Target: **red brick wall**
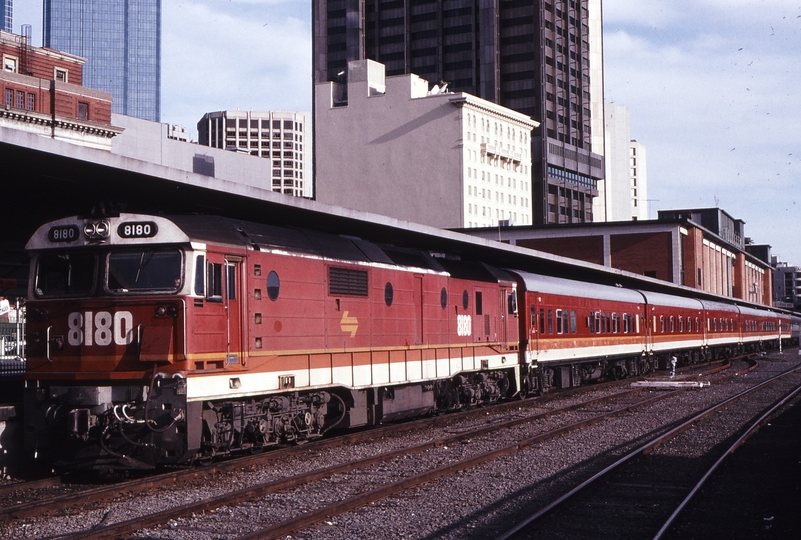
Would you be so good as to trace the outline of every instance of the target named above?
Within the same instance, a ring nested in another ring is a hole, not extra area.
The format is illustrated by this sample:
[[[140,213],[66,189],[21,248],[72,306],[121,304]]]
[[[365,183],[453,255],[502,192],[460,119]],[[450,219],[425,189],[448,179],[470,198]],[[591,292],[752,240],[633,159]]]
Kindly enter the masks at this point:
[[[70,92],[57,88],[55,96],[55,114],[77,119],[79,111],[79,103],[86,103],[88,107],[88,120],[94,122],[110,124],[111,118],[111,101],[103,100],[77,93]]]
[[[517,240],[516,245],[523,247],[534,249],[557,255],[576,259],[600,265],[603,265],[603,238],[600,236],[588,236],[584,237],[555,238]]]
[[[87,121],[110,125],[111,121],[111,100],[103,98],[103,93],[94,92],[87,89],[85,94],[81,89],[83,63],[68,57],[58,58],[59,53],[48,53],[46,49],[34,48],[29,50],[23,64],[23,55],[18,45],[0,41],[0,56],[6,54],[17,58],[18,74],[0,75],[0,105],[4,105],[6,89],[15,91],[12,106],[16,108],[16,91],[25,92],[25,101],[22,108],[28,109],[28,94],[33,94],[35,98],[34,111],[45,114],[53,114],[79,120],[79,101],[87,104]],[[56,81],[55,98],[50,94],[55,75],[55,68],[67,70],[67,81]]]
[[[76,60],[72,60],[68,58],[57,58],[43,52],[38,48],[33,48],[28,52],[26,60],[26,65],[22,66],[23,55],[18,46],[8,43],[0,42],[0,55],[7,54],[18,58],[19,62],[18,67],[19,74],[27,75],[48,80],[54,79],[54,68],[57,67],[67,70],[68,74],[68,83],[82,85],[82,73],[83,63]]]
[[[651,272],[655,273],[655,278],[672,282],[673,278],[673,259],[671,233],[650,233],[613,235],[610,240],[611,267],[643,275]]]
[[[16,107],[16,92],[21,91],[25,93],[25,102],[22,109],[27,109],[27,98],[28,94],[33,94],[35,100],[34,111],[41,112],[46,114],[50,114],[50,100],[49,81],[44,81],[40,79],[29,79],[29,82],[14,81],[10,81],[6,79],[0,79],[0,105],[5,105],[6,88],[12,90],[15,96],[12,102],[12,107]]]

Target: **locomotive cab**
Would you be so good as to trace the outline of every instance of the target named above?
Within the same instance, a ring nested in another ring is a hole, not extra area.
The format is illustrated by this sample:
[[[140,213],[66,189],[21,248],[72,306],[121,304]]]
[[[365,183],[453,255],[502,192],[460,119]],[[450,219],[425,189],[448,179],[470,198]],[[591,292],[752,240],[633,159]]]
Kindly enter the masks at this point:
[[[164,219],[132,215],[124,219],[68,219],[45,226],[36,233],[27,246],[32,256],[29,284],[28,368],[25,379],[25,447],[28,455],[45,462],[66,463],[85,468],[150,468],[156,460],[178,461],[189,459],[184,434],[186,427],[185,296],[190,290],[194,259],[189,239]]]

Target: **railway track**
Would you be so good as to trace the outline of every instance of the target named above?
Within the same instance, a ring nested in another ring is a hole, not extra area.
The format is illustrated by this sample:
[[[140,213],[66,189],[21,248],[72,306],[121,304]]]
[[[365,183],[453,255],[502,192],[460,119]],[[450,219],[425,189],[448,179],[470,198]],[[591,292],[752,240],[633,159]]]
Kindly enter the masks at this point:
[[[163,524],[187,515],[215,509],[237,500],[246,501],[295,486],[389,461],[399,456],[425,452],[440,447],[446,447],[520,425],[535,422],[592,406],[604,406],[612,401],[642,394],[643,390],[626,390],[615,394],[571,404],[549,411],[527,414],[526,410],[539,407],[557,398],[569,398],[570,392],[539,399],[508,403],[493,408],[493,415],[513,410],[519,417],[493,423],[434,440],[411,448],[406,447],[356,462],[309,472],[305,474],[248,487],[236,492],[181,506],[111,526],[102,526],[77,534],[73,537],[109,537]],[[317,442],[300,448],[292,447],[260,455],[224,462],[200,469],[183,470],[108,486],[93,487],[52,497],[6,507],[0,510],[0,518],[15,519],[47,513],[69,513],[94,502],[108,500],[123,493],[130,494],[156,489],[172,488],[193,483],[197,484],[208,478],[280,461],[297,452],[318,452],[327,447],[355,444],[363,439],[374,439],[404,431],[412,432],[425,426],[447,428],[488,414],[487,410],[471,410],[459,415],[451,415],[393,426],[385,426],[375,430]],[[513,452],[530,444],[596,423],[611,414],[621,414],[633,406],[626,404],[596,417],[570,424],[497,451],[495,455]],[[407,489],[416,482],[423,482],[459,469],[481,463],[479,459],[456,464],[439,472],[431,472],[421,475],[418,480],[406,479],[370,496],[375,498],[402,489]],[[664,393],[641,401],[640,407],[665,398],[673,394]],[[348,504],[357,506],[366,504],[363,497]],[[305,526],[307,522],[283,525],[294,528]],[[609,386],[620,388],[630,383],[617,382]],[[705,373],[710,374],[719,369],[707,369]],[[18,485],[17,490],[28,486]]]
[[[496,540],[507,540],[532,537],[547,537],[558,529],[562,538],[583,538],[587,532],[573,520],[565,519],[572,515],[581,515],[583,523],[591,523],[594,530],[603,530],[618,537],[647,538],[661,539],[684,509],[724,460],[780,408],[801,393],[801,367],[795,367],[707,408],[670,430],[633,449],[591,477],[528,516],[499,536]],[[754,407],[764,407],[765,411],[745,423],[733,443],[725,444],[726,434],[710,434],[710,418],[725,409],[745,416],[754,413]],[[675,460],[679,455],[687,459],[685,450],[658,452],[659,448],[684,437],[684,448],[700,443],[709,448],[703,455],[682,467],[685,476],[677,476]],[[729,409],[732,404],[743,401],[747,396],[750,402],[747,408]],[[773,392],[767,392],[770,386],[786,386]],[[695,477],[696,481],[689,482],[688,477]]]

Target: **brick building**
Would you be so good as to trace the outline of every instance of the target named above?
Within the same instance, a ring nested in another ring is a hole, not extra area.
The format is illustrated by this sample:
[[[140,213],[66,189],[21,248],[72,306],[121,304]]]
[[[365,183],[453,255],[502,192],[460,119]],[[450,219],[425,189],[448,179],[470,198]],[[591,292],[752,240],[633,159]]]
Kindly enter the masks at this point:
[[[733,218],[723,210],[714,208],[692,210],[660,211],[658,220],[563,225],[558,227],[545,226],[471,229],[462,232],[609,267],[725,296],[742,299],[757,304],[772,305],[772,270],[770,264],[747,252],[743,232],[745,222]]]
[[[0,55],[2,59],[2,70],[0,74],[0,94],[3,100],[0,109],[0,126],[29,131],[41,135],[96,148],[111,149],[110,139],[122,131],[111,125],[112,94],[81,86],[84,60],[79,57],[44,48],[32,47],[26,37],[0,31]]]

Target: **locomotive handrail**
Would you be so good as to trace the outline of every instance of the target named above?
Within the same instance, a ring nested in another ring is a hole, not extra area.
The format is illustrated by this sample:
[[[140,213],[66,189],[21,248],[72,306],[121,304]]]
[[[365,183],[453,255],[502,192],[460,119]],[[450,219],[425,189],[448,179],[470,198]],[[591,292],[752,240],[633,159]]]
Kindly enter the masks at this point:
[[[53,328],[53,326],[52,325],[47,327],[46,332],[46,357],[49,363],[54,361],[51,357],[51,353],[50,349],[51,343],[51,332]]]

